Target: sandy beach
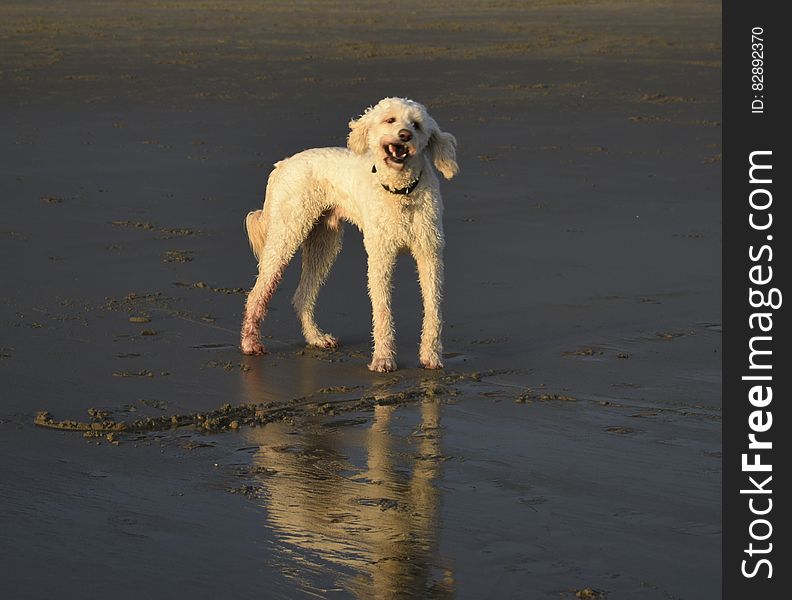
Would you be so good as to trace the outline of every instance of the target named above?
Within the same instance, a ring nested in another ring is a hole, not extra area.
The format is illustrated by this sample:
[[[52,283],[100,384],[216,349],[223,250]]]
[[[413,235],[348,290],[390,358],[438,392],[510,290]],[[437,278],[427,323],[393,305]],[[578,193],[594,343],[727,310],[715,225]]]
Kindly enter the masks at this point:
[[[721,9],[719,2],[559,0],[381,5],[357,2],[123,1],[72,3],[40,0],[0,3],[0,250],[4,287],[0,300],[0,595],[4,598],[338,598],[715,599],[721,596]],[[425,104],[443,128],[458,137],[459,176],[442,184],[445,209],[444,371],[418,369],[421,304],[414,266],[406,255],[397,264],[394,298],[399,370],[388,375],[369,373],[371,315],[361,234],[347,225],[343,250],[319,298],[316,320],[342,341],[337,351],[306,348],[289,301],[299,279],[299,259],[288,269],[262,329],[270,354],[247,358],[238,348],[243,301],[257,271],[242,225],[246,212],[260,208],[271,164],[306,148],[344,145],[348,121],[385,96],[406,96]]]

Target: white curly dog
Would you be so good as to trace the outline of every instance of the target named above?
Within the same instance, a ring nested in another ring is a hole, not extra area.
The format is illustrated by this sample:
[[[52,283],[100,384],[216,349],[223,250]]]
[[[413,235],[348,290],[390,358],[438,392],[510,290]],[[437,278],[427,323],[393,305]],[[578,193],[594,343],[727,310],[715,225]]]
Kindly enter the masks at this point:
[[[431,164],[448,180],[458,172],[455,136],[441,130],[423,105],[409,99],[386,98],[349,123],[348,148],[312,148],[276,163],[268,181],[263,209],[248,213],[245,224],[252,249],[258,261],[258,277],[247,298],[241,333],[241,351],[246,354],[263,354],[265,350],[260,339],[260,324],[285,268],[298,249],[302,247],[302,275],[292,301],[308,345],[329,348],[338,346],[338,340],[318,327],[313,316],[317,296],[342,245],[343,221],[349,221],[362,231],[368,258],[368,285],[372,308],[374,348],[369,370],[388,372],[396,369],[394,330],[391,308],[392,277],[398,253],[410,251],[416,262],[424,310],[419,359],[423,368],[442,369],[441,306],[443,271],[442,203],[439,182]]]

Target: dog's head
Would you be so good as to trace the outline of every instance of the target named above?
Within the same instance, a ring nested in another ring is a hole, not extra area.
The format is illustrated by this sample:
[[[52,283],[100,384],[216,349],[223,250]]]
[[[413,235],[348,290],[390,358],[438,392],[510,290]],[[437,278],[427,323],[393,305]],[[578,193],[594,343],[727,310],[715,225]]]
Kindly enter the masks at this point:
[[[421,153],[427,153],[430,159],[446,179],[452,178],[460,170],[456,161],[456,139],[452,134],[442,131],[423,105],[412,100],[401,98],[385,98],[376,105],[367,109],[362,116],[349,122],[350,131],[347,142],[348,148],[356,154],[365,154],[370,151],[377,165],[398,171],[410,169],[419,164]]]

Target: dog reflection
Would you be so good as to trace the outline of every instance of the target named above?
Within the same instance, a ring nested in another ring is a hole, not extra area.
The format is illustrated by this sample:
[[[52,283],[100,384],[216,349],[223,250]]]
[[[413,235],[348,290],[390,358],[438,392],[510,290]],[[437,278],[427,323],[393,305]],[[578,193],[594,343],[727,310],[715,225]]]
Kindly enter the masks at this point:
[[[428,402],[421,405],[422,425],[407,439],[391,434],[391,424],[395,408],[391,406],[376,406],[372,425],[367,429],[337,422],[314,425],[306,431],[295,432],[290,426],[278,423],[250,432],[261,448],[253,461],[261,475],[269,521],[283,545],[288,564],[283,571],[299,575],[304,583],[315,573],[334,571],[339,585],[359,598],[449,598],[453,596],[453,579],[450,571],[435,564],[439,496],[435,484],[440,466],[439,403]]]

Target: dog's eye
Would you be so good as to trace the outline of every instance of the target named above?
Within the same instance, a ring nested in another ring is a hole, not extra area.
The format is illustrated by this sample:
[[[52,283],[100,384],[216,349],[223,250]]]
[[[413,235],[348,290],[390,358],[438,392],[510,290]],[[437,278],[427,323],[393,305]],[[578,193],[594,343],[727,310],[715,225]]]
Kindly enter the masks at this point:
[[[413,123],[413,125],[416,130],[420,130],[421,128],[421,124],[417,121]]]
[[[389,117],[391,118],[387,118],[384,122],[390,124],[394,123],[396,119],[393,117]]]

